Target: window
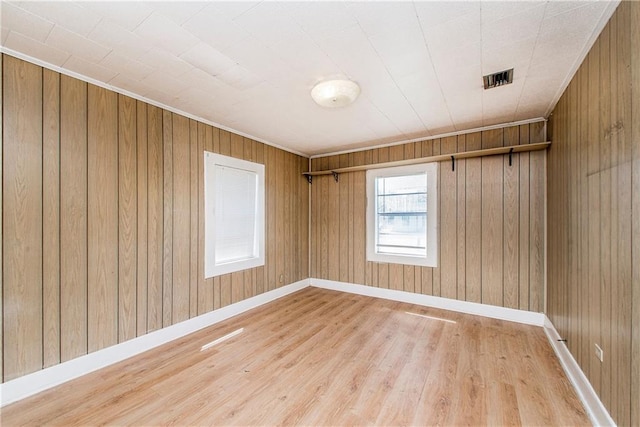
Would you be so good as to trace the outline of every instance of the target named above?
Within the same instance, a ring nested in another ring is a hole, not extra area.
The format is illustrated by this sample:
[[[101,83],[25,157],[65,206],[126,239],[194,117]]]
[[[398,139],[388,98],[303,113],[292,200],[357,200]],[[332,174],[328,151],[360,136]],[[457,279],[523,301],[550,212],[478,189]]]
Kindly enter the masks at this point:
[[[205,179],[204,183],[205,197],[205,277],[211,277],[264,265],[264,165],[212,153],[205,152]]]
[[[436,267],[437,263],[437,169],[438,163],[425,164],[379,169],[368,170],[366,175],[367,185],[367,261],[394,263]]]

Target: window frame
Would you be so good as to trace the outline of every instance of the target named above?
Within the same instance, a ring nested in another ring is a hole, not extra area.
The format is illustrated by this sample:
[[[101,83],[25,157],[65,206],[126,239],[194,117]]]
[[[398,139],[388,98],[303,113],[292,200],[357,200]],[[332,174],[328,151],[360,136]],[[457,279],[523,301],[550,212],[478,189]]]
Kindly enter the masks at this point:
[[[438,162],[410,165],[366,170],[366,261],[430,267],[438,267],[438,234],[439,230],[438,223]],[[396,254],[380,253],[376,252],[377,206],[376,179],[381,178],[416,175],[424,173],[427,177],[427,222],[425,230],[426,236],[426,256],[419,256]]]
[[[265,165],[219,154],[205,151],[204,156],[204,226],[205,230],[204,255],[204,276],[208,278],[265,265]],[[257,238],[257,256],[223,263],[216,264],[215,259],[216,235],[215,207],[216,199],[216,191],[215,178],[216,166],[221,166],[253,172],[257,175],[256,192],[256,214],[254,226],[254,243]]]

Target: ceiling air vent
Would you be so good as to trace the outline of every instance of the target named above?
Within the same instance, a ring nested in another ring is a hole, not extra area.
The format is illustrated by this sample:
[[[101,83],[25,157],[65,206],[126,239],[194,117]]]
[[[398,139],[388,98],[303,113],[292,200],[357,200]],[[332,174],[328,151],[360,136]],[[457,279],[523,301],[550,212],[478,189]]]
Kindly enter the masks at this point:
[[[484,90],[492,88],[509,84],[513,82],[513,68],[511,69],[483,76]]]

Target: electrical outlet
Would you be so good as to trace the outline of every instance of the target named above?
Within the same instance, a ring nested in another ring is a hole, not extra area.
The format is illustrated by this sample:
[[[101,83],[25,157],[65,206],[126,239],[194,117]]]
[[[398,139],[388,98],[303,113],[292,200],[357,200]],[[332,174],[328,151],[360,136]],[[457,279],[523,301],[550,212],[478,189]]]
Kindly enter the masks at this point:
[[[597,344],[595,344],[595,353],[597,358],[602,362],[603,362],[603,351],[599,345]]]

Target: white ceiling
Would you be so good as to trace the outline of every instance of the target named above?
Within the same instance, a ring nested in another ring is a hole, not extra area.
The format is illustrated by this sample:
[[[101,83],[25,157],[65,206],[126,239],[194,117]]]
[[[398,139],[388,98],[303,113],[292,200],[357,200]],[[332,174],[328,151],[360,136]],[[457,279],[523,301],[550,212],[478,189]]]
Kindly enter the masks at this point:
[[[611,15],[617,2],[554,1],[466,2],[120,2],[33,2],[1,1],[2,45],[7,52],[21,54],[119,90],[238,132],[307,155],[392,142],[547,116],[601,28]],[[331,110],[316,106],[308,94],[316,82],[335,77],[346,77],[357,81],[363,91],[355,103],[347,107]],[[514,84],[486,91],[482,88],[482,75],[514,67]]]

